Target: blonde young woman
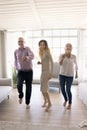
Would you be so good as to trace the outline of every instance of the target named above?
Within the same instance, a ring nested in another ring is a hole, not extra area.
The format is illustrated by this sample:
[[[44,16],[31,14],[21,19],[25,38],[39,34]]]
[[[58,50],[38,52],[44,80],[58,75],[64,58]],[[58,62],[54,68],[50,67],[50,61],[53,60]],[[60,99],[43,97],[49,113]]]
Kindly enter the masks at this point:
[[[70,52],[72,52],[72,45],[69,43],[67,43],[65,47],[65,53],[60,55],[59,59],[60,69],[60,73],[59,77],[61,89],[64,99],[64,103],[63,104],[65,107],[68,101],[68,104],[67,109],[70,109],[72,104],[72,97],[71,86],[73,81],[74,75],[74,68],[75,70],[75,78],[79,77],[78,76],[77,72],[78,68],[77,65],[76,56]]]
[[[39,62],[37,63],[42,65],[41,81],[41,90],[44,100],[44,104],[41,106],[46,108],[46,110],[47,112],[50,108],[52,104],[51,103],[48,91],[49,91],[48,85],[48,81],[51,77],[53,69],[53,62],[52,57],[50,53],[50,51],[48,47],[48,44],[46,40],[43,40],[39,41],[39,55],[41,59],[41,61],[37,61]]]

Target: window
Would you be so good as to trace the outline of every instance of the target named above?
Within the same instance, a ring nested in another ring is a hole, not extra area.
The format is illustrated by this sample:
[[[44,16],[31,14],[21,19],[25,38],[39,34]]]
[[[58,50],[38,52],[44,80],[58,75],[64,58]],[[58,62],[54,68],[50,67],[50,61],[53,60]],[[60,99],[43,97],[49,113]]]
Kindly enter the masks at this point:
[[[54,61],[58,61],[59,55],[62,53],[64,53],[64,48],[66,43],[68,43],[68,42],[72,44],[73,48],[73,53],[77,55],[78,47],[77,43],[78,39],[78,35],[77,30],[73,29],[74,30],[63,29],[65,30],[61,29],[56,29],[52,30],[38,30],[32,31],[16,32],[7,32],[7,36],[6,53],[7,71],[8,78],[9,77],[11,77],[11,66],[13,66],[14,62],[14,51],[18,46],[17,41],[19,36],[23,36],[25,39],[26,44],[25,45],[29,46],[34,53],[35,57],[33,61],[34,78],[35,79],[40,79],[41,70],[41,66],[36,64],[39,59],[38,52],[38,42],[42,39],[43,39],[47,40],[49,47],[51,51],[52,56]]]

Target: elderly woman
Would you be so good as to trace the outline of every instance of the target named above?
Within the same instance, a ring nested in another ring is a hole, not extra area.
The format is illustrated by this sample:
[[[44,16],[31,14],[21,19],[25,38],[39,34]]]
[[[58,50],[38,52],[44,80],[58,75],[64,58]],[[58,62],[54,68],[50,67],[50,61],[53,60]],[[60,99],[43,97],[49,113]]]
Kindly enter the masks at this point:
[[[60,55],[59,60],[60,69],[60,73],[59,77],[61,89],[64,99],[64,103],[63,104],[65,107],[68,101],[68,104],[67,109],[70,109],[71,107],[72,101],[72,97],[71,86],[73,81],[74,73],[74,67],[75,69],[75,78],[79,77],[78,76],[77,72],[78,68],[77,65],[76,56],[71,53],[72,51],[72,45],[69,43],[67,43],[65,47],[65,53]]]

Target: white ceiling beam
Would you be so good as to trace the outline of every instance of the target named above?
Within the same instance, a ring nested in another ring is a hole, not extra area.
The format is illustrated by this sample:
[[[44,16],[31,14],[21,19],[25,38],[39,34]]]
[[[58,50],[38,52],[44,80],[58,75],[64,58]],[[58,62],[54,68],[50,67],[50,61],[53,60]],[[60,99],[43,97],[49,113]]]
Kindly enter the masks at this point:
[[[34,22],[37,22],[41,29],[43,26],[43,22],[41,20],[38,10],[36,6],[35,0],[28,0],[29,2],[30,7],[31,5],[31,11],[33,12],[31,12],[34,17],[36,21],[32,21]]]

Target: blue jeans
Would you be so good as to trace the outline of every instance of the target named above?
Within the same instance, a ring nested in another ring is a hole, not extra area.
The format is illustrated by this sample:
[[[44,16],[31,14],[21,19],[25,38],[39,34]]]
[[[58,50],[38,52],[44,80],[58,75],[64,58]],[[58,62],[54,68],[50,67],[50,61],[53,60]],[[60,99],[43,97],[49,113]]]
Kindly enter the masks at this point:
[[[23,93],[23,86],[24,80],[26,85],[26,89],[25,92],[26,90],[25,97],[25,103],[28,105],[30,102],[31,95],[32,89],[32,84],[33,74],[33,70],[25,71],[20,70],[19,72],[18,70],[17,81],[17,87],[19,95],[19,98],[23,98],[24,94]]]
[[[61,91],[63,95],[65,101],[69,101],[69,104],[72,104],[72,99],[71,86],[73,81],[73,77],[63,76],[65,75],[59,75],[59,79],[60,83]]]

